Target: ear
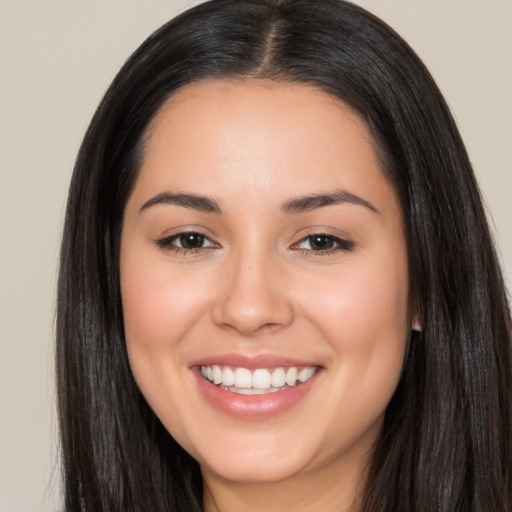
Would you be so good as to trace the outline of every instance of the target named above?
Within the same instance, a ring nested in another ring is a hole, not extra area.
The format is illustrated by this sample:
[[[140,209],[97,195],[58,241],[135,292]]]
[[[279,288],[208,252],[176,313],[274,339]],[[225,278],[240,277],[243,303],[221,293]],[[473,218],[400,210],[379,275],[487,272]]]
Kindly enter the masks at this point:
[[[411,329],[412,327],[412,331],[421,332],[422,330],[419,320],[419,318],[417,314],[415,313],[413,317],[412,324]]]

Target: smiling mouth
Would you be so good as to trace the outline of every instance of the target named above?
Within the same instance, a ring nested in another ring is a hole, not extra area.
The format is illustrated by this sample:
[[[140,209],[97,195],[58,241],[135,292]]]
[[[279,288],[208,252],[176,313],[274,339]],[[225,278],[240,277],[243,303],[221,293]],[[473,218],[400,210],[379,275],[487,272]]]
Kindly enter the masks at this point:
[[[231,392],[246,395],[259,395],[283,391],[297,386],[309,380],[316,373],[317,366],[305,367],[281,367],[270,369],[266,368],[250,369],[239,367],[215,365],[199,366],[201,376],[207,381],[221,389]]]

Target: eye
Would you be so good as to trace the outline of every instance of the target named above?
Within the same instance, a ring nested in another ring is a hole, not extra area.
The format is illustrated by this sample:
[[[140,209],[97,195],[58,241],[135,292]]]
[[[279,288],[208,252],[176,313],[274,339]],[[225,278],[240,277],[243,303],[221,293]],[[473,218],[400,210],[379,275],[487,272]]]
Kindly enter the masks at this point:
[[[342,250],[349,251],[353,249],[354,245],[352,242],[331,235],[320,233],[315,233],[302,238],[298,243],[293,246],[293,248],[307,253],[327,254]]]
[[[219,247],[212,240],[202,233],[190,231],[191,232],[182,232],[156,241],[156,243],[160,248],[174,250],[179,253],[198,252],[214,247]]]

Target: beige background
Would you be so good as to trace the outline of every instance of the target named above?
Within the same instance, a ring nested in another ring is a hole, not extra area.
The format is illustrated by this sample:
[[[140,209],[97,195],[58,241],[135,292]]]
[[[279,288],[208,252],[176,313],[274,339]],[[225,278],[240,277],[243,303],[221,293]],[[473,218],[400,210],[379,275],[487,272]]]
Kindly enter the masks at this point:
[[[185,6],[200,2],[185,1],[111,0],[36,1],[0,0],[0,344],[0,512],[51,512],[60,510],[54,404],[52,351],[54,290],[59,239],[67,186],[75,155],[87,124],[103,92],[124,60],[148,34]],[[493,216],[509,285],[512,281],[512,208],[509,197],[512,189],[512,58],[512,0],[368,0],[359,2],[385,19],[405,37],[430,67],[454,112],[474,163],[489,209]]]

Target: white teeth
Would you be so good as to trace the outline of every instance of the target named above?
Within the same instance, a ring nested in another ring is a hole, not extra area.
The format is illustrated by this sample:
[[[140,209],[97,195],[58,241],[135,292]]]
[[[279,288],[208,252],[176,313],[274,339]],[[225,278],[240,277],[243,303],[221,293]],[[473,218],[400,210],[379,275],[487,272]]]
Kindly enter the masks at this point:
[[[221,368],[219,366],[215,365],[214,367],[213,365],[213,381],[215,385],[222,383],[223,379],[223,372]]]
[[[272,376],[271,383],[273,387],[281,387],[285,385],[286,383],[286,373],[283,368],[278,368],[273,371]]]
[[[229,367],[224,367],[222,375],[222,382],[223,386],[233,386],[235,382],[233,370]]]
[[[258,369],[253,372],[252,378],[252,387],[255,388],[262,388],[262,389],[271,387],[271,375],[269,371],[265,369]]]
[[[298,373],[297,368],[293,367],[290,367],[287,372],[286,381],[289,386],[295,386],[297,381]]]
[[[266,389],[259,389],[255,388],[247,389],[238,388],[234,386],[232,386],[225,389],[229,391],[240,394],[247,395],[257,395],[277,392],[282,390],[278,388],[271,387]]]
[[[316,373],[316,366],[300,368],[294,367],[269,369],[261,368],[252,371],[243,367],[233,368],[229,366],[209,365],[200,367],[200,374],[206,379],[224,389],[242,394],[261,394],[279,391],[293,387],[308,380]]]
[[[248,369],[244,368],[236,368],[234,374],[234,378],[235,382],[234,383],[235,387],[240,388],[252,388],[252,377],[251,373]]]
[[[315,373],[315,369],[314,367],[310,367],[308,368],[304,368],[298,372],[298,378],[300,382],[304,382],[311,378],[314,374]]]

